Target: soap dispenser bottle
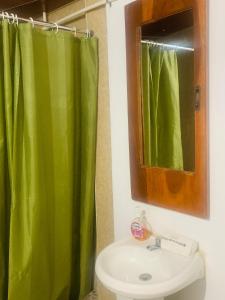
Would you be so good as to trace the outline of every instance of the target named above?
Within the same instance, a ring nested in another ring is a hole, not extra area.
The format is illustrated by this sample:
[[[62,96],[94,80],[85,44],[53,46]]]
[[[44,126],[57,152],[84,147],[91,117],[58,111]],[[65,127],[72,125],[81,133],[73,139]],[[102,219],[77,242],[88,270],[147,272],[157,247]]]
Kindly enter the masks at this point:
[[[148,239],[152,234],[152,231],[150,225],[147,220],[145,210],[142,210],[139,216],[134,219],[131,224],[131,232],[134,238],[140,241],[144,241]]]

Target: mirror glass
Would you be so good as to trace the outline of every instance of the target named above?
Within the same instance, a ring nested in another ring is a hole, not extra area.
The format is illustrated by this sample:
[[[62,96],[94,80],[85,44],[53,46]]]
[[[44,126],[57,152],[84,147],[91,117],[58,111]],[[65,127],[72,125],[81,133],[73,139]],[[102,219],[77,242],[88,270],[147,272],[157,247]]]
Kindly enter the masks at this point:
[[[195,103],[196,93],[194,85],[194,46],[193,37],[194,33],[193,18],[193,11],[189,10],[168,17],[155,22],[143,25],[141,29],[142,34],[141,45],[141,75],[142,97],[142,115],[143,165],[150,167],[155,167],[172,169],[182,171],[194,172],[195,168]]]

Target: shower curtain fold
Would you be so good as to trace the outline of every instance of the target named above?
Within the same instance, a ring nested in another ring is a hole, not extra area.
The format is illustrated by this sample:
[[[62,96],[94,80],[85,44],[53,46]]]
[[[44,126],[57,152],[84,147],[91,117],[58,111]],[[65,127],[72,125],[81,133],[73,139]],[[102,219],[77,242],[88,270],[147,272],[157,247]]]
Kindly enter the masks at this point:
[[[95,243],[95,216],[94,197],[97,115],[98,61],[98,43],[96,38],[74,38],[73,34],[65,32],[44,31],[22,23],[18,27],[3,21],[0,26],[0,194],[0,300],[75,300],[82,299],[92,290]]]

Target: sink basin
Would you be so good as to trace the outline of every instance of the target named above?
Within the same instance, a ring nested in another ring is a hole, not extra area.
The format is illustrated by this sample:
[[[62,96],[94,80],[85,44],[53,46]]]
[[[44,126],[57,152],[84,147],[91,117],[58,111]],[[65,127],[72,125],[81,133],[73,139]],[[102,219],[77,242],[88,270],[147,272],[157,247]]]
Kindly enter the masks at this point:
[[[187,257],[180,255],[161,249],[152,250],[146,249],[150,242],[139,242],[133,239],[128,239],[122,241],[116,242],[105,248],[99,255],[96,262],[96,272],[97,276],[104,286],[113,292],[121,296],[132,299],[156,299],[165,297],[175,293],[189,285],[195,281],[204,277],[204,266],[202,257],[197,251],[193,256]]]

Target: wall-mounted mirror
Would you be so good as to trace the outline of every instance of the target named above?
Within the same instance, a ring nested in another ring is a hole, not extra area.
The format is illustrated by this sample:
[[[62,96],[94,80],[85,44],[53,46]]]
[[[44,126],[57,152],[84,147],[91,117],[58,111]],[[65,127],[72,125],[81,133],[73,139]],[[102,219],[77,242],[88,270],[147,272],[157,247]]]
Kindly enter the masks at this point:
[[[127,55],[129,128],[132,198],[138,200],[202,217],[208,217],[207,146],[207,88],[206,50],[207,32],[206,3],[202,0],[137,0],[127,6],[125,11],[126,21]]]

